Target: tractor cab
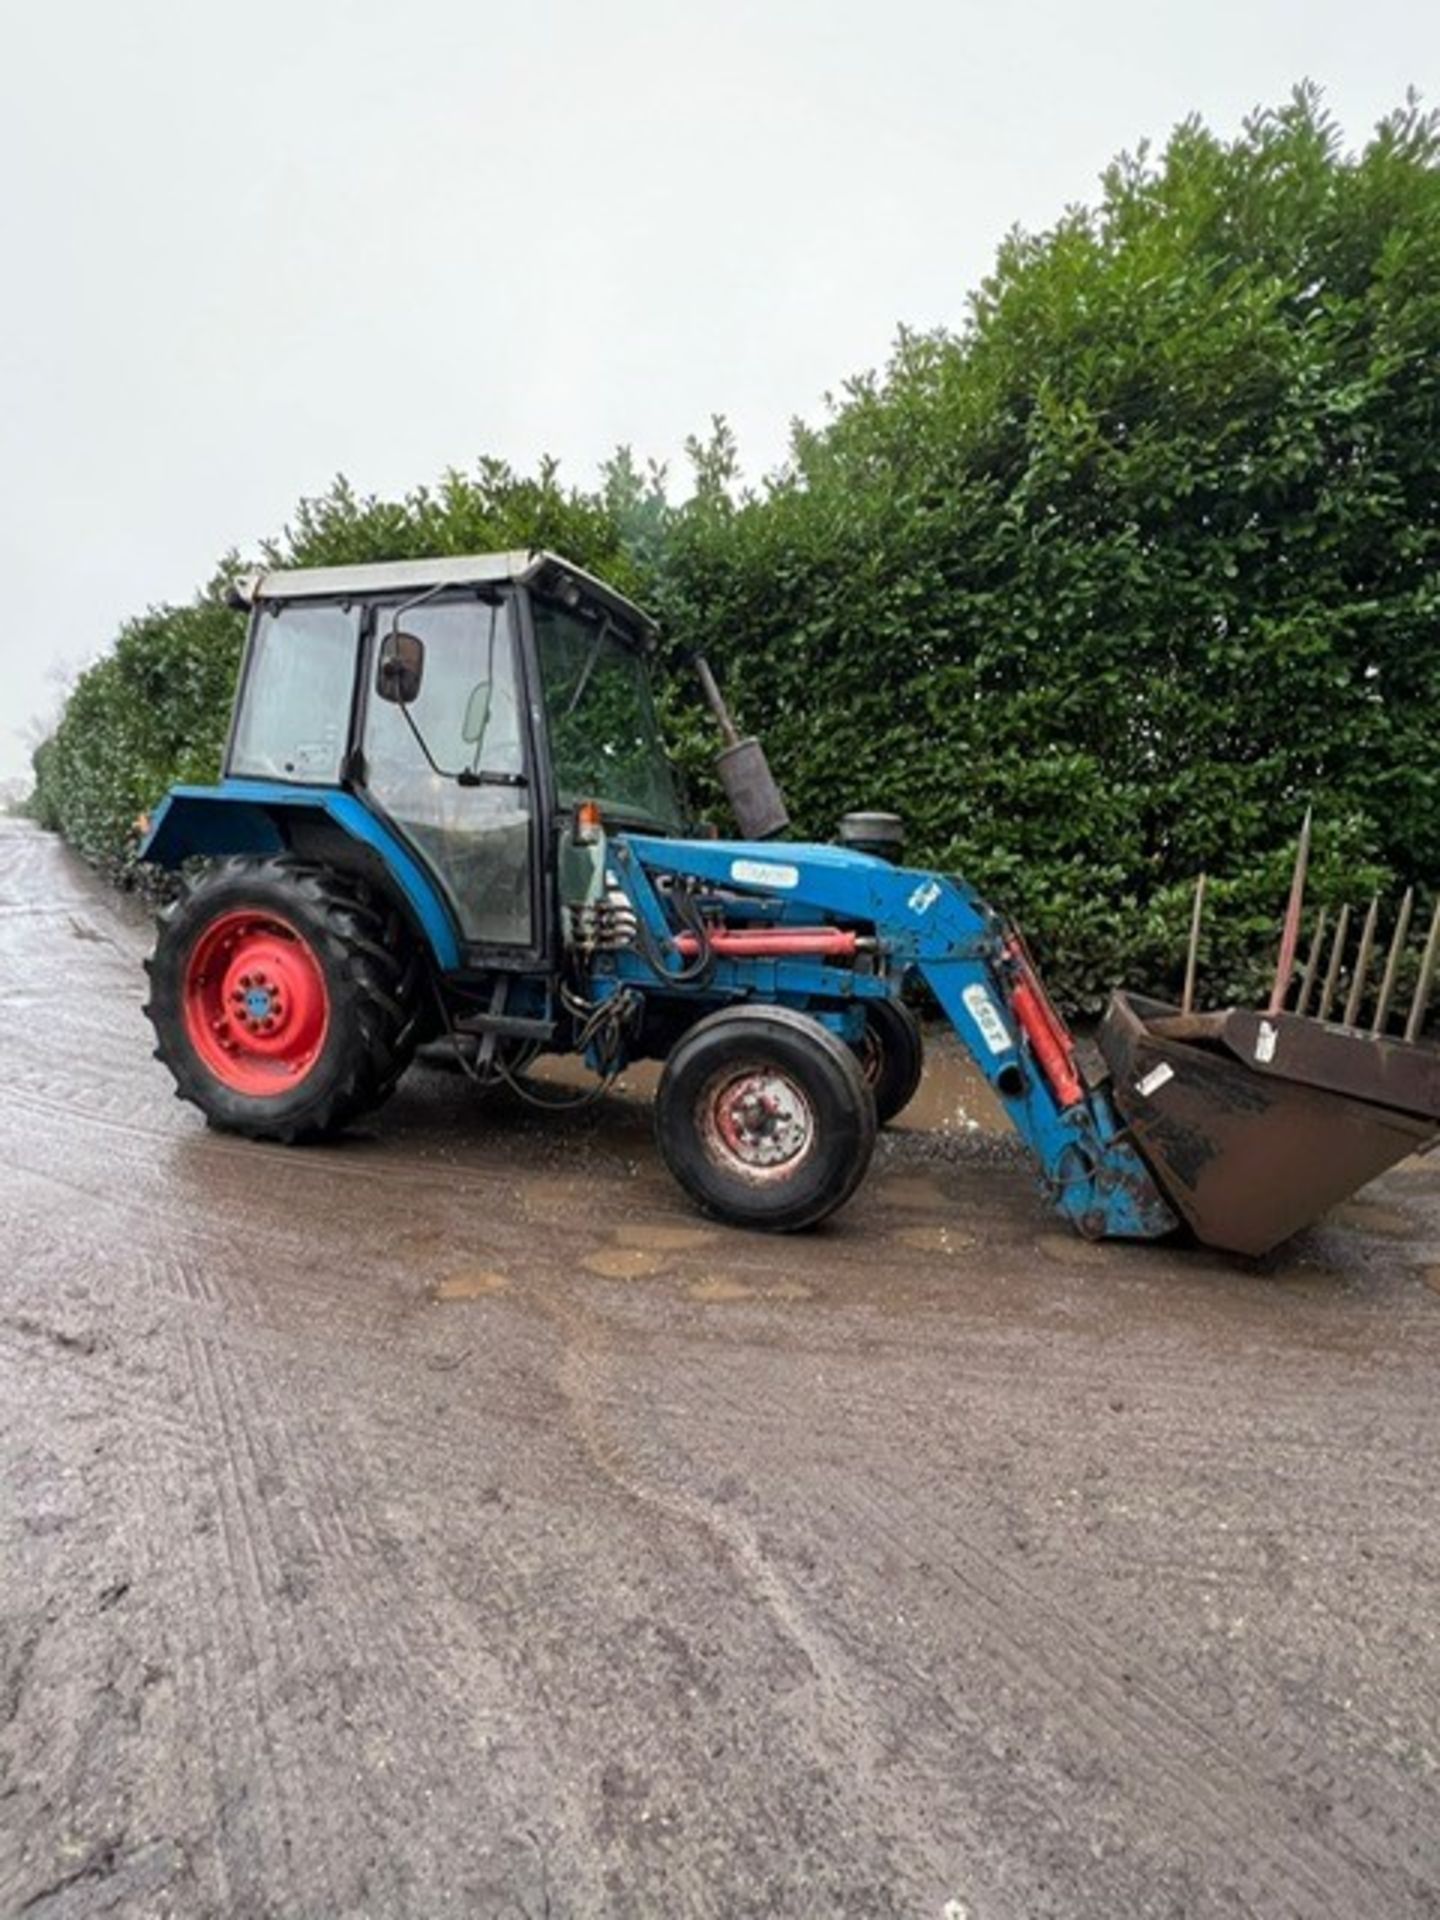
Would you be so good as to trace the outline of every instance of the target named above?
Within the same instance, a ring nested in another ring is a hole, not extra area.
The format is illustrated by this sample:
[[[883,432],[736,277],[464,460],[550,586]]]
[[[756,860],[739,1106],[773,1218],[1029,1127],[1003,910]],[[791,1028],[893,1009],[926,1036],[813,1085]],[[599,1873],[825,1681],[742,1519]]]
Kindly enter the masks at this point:
[[[552,945],[552,905],[546,883],[555,828],[583,800],[597,802],[607,821],[664,835],[684,827],[676,781],[661,744],[648,674],[655,629],[645,614],[612,589],[552,555],[521,553],[274,572],[246,577],[236,590],[251,620],[224,769],[226,782],[350,789],[405,843],[438,884],[462,947],[474,959],[496,950],[542,957]]]

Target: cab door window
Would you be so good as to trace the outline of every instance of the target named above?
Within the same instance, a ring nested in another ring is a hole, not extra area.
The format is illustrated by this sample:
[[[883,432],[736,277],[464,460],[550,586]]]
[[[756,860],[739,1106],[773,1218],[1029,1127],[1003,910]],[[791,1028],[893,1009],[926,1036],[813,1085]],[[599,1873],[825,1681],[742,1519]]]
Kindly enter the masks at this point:
[[[376,609],[373,657],[394,625],[424,642],[424,666],[418,695],[407,709],[379,697],[372,683],[366,709],[364,752],[369,790],[431,865],[448,892],[465,936],[478,943],[532,945],[530,795],[525,780],[523,725],[510,602],[467,599]]]

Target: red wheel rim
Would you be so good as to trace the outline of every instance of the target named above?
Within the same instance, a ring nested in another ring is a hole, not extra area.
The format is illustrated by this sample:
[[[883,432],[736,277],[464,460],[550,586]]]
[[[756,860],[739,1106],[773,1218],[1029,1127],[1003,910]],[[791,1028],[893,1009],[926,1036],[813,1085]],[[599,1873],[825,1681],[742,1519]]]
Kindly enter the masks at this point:
[[[183,991],[184,1024],[190,1044],[208,1071],[225,1086],[248,1096],[275,1097],[294,1089],[313,1069],[323,1047],[329,1024],[329,995],[321,965],[311,945],[286,921],[261,911],[243,909],[218,916],[202,931],[189,956]]]
[[[710,1159],[728,1172],[756,1185],[790,1178],[816,1146],[817,1124],[811,1101],[800,1084],[778,1068],[761,1064],[720,1069],[703,1088],[696,1109],[699,1133]]]

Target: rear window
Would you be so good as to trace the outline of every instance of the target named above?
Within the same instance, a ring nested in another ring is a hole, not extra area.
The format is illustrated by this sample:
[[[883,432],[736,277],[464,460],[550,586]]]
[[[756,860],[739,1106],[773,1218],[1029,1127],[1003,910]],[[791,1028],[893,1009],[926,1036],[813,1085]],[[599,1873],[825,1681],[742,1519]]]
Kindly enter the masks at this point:
[[[336,605],[299,605],[261,609],[255,625],[229,762],[231,774],[327,784],[338,781],[347,743],[358,646],[359,611]]]

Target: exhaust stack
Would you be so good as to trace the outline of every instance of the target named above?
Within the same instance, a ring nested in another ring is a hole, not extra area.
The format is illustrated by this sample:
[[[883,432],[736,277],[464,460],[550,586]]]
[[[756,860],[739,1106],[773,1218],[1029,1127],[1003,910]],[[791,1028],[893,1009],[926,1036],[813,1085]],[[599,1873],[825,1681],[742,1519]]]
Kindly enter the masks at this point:
[[[697,653],[693,662],[703,696],[719,726],[725,743],[714,763],[742,837],[761,840],[782,837],[790,826],[788,811],[758,738],[742,738],[706,659]]]

